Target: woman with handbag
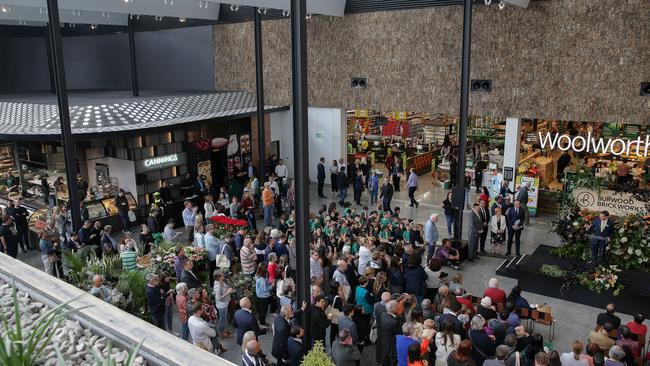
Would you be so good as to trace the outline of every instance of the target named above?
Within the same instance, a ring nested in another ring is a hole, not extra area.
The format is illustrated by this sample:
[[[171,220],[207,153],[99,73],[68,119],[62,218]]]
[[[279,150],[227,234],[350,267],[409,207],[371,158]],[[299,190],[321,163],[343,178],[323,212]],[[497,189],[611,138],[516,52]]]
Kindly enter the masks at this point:
[[[272,284],[268,281],[267,265],[263,262],[258,265],[257,272],[255,278],[255,287],[257,302],[258,319],[260,324],[268,327],[269,325],[266,321],[266,317],[270,303],[272,300]]]
[[[231,297],[230,295],[236,291],[228,286],[225,281],[225,274],[217,269],[214,274],[215,281],[214,285],[215,305],[218,311],[218,331],[221,337],[226,338],[232,338],[232,332],[225,330],[225,326],[228,320],[228,308],[230,303]]]
[[[333,343],[339,331],[338,324],[338,314],[341,314],[343,309],[344,303],[343,289],[337,281],[331,281],[329,292],[327,296],[327,300],[330,305],[329,305],[327,313],[336,313],[337,315],[332,317],[330,328],[330,344],[334,344]]]
[[[471,356],[477,365],[482,365],[485,360],[494,357],[496,345],[494,335],[489,335],[484,331],[485,323],[485,319],[479,314],[475,315],[470,322],[471,329],[468,333],[468,338],[472,344]]]
[[[495,207],[495,214],[491,217],[490,221],[490,225],[492,249],[492,254],[500,253],[500,248],[505,240],[505,233],[507,226],[505,217],[502,213],[502,209],[499,207]]]

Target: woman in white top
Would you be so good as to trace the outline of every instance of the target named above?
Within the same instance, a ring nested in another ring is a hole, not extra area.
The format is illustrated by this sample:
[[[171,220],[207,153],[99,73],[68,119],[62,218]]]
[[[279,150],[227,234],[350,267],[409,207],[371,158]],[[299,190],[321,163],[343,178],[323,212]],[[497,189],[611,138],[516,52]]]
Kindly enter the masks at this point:
[[[447,366],[447,360],[450,354],[457,349],[461,341],[460,335],[453,333],[454,327],[450,320],[442,324],[442,331],[436,333],[435,338],[435,343],[437,348],[436,353],[436,357],[435,366]]]
[[[372,258],[372,251],[370,247],[372,244],[365,238],[360,238],[361,244],[358,254],[359,258],[358,269],[358,273],[362,274]]]
[[[199,224],[195,226],[194,231],[194,241],[193,243],[194,247],[203,248],[205,248],[205,241],[204,226],[201,224]]]
[[[235,291],[227,285],[225,281],[225,274],[217,269],[214,273],[215,282],[214,283],[215,305],[218,311],[219,318],[218,323],[218,330],[220,334],[220,337],[227,338],[232,337],[232,332],[224,330],[227,322],[229,304],[231,300],[231,294]]]
[[[216,215],[216,209],[213,201],[214,197],[210,194],[208,194],[205,198],[204,209],[205,213],[205,217],[208,221],[209,219]]]
[[[587,355],[582,354],[584,347],[583,343],[578,340],[574,340],[572,344],[572,352],[564,353],[561,354],[560,359],[562,366],[588,366],[589,364],[587,357]]]
[[[492,254],[499,253],[500,251],[500,247],[505,240],[506,222],[506,217],[502,214],[502,210],[499,206],[495,210],[495,214],[491,217],[490,222],[491,239],[492,247]]]
[[[229,209],[230,203],[226,193],[222,192],[221,192],[219,196],[219,198],[218,203],[227,209]]]

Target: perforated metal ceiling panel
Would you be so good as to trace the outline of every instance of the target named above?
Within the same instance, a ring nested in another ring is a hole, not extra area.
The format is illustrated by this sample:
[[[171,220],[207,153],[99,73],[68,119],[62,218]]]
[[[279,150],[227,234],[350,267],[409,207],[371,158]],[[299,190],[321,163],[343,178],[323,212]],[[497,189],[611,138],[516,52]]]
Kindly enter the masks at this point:
[[[218,92],[215,93],[155,98],[151,99],[103,104],[100,102],[89,105],[70,105],[71,128],[73,134],[84,134],[131,131],[175,125],[215,118],[230,117],[256,112],[256,95],[244,92]],[[60,126],[57,105],[5,101],[0,103],[0,137],[9,137],[19,135],[60,135]],[[277,106],[265,106],[265,110],[277,109]]]

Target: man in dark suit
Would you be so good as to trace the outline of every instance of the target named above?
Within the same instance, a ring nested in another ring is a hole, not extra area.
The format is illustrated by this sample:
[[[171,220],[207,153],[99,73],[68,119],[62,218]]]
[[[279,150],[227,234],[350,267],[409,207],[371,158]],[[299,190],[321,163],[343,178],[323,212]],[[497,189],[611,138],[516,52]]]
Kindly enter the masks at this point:
[[[393,366],[397,364],[396,338],[401,332],[401,323],[399,318],[395,313],[398,304],[396,300],[391,300],[386,305],[386,312],[381,314],[381,322],[382,326],[379,334],[379,338],[382,351],[382,366]]]
[[[184,282],[187,285],[188,289],[198,288],[203,286],[203,285],[196,275],[192,272],[193,267],[193,263],[191,260],[187,260],[183,265],[183,270],[180,276],[180,282]]]
[[[472,263],[474,258],[478,258],[477,253],[478,248],[480,239],[483,232],[485,231],[480,213],[480,208],[478,204],[474,202],[470,215],[469,219],[468,238],[468,252],[467,259]]]
[[[266,329],[262,329],[259,325],[257,319],[252,315],[251,308],[251,300],[247,297],[245,297],[240,300],[240,309],[237,310],[234,315],[234,324],[237,329],[237,344],[241,346],[244,334],[248,331],[254,331],[257,336],[261,335],[266,333]]]
[[[462,339],[466,339],[466,331],[462,323],[457,317],[460,312],[462,308],[462,304],[456,301],[452,302],[450,312],[441,315],[438,319],[438,328],[442,329],[443,324],[448,321],[450,321],[454,327],[454,333],[460,335]]]
[[[376,350],[376,364],[381,364],[381,349],[380,345],[381,339],[381,320],[384,313],[386,313],[386,304],[391,300],[391,296],[389,292],[385,292],[381,294],[381,301],[374,304],[373,310],[375,321],[375,325],[377,332],[378,337],[377,341]]]
[[[326,316],[324,312],[327,306],[327,300],[321,295],[317,295],[314,300],[314,304],[311,310],[310,325],[312,339],[312,343],[319,340],[323,342],[323,346],[325,344],[326,330],[330,325],[331,316]]]
[[[486,254],[485,246],[487,235],[490,230],[489,229],[490,218],[491,218],[490,212],[486,205],[485,201],[479,201],[479,212],[482,224],[482,232],[479,237],[479,250],[481,254]]]
[[[520,242],[521,232],[523,231],[525,216],[524,210],[518,200],[515,199],[514,206],[509,208],[506,212],[506,218],[508,237],[507,246],[507,250],[506,255],[511,255],[511,251],[513,239],[514,237],[515,245],[516,255],[520,257]]]
[[[338,194],[339,196],[339,201],[338,201],[341,206],[345,206],[344,205],[347,195],[348,183],[348,179],[346,174],[345,171],[345,166],[342,166],[337,176],[337,187],[339,190]]]
[[[273,335],[272,350],[271,352],[272,356],[276,358],[278,366],[289,365],[290,355],[288,348],[288,342],[290,334],[291,326],[290,320],[293,316],[293,310],[290,304],[282,306],[279,314],[275,316],[273,324]]]
[[[382,199],[382,210],[392,212],[390,206],[394,191],[393,187],[390,183],[388,179],[389,178],[384,178],[383,184],[381,188],[381,192],[380,196]]]
[[[587,224],[586,229],[591,232],[591,248],[592,258],[591,263],[595,266],[597,266],[603,262],[606,248],[607,242],[613,233],[614,229],[614,225],[609,218],[609,211],[602,211],[599,215],[599,217],[595,219],[591,225]]]
[[[321,198],[325,198],[323,191],[324,183],[326,175],[325,174],[325,165],[324,167],[325,158],[321,157],[319,162],[317,165],[317,169],[318,191],[318,197]]]
[[[301,363],[303,358],[306,353],[306,348],[303,342],[304,331],[302,327],[297,326],[293,326],[290,331],[290,337],[288,340],[288,352],[290,359],[289,366],[299,366]]]
[[[609,303],[606,307],[606,312],[598,314],[597,319],[597,325],[602,327],[606,323],[611,323],[615,329],[619,328],[621,324],[621,319],[615,315],[616,309],[615,311],[615,306],[613,303]]]

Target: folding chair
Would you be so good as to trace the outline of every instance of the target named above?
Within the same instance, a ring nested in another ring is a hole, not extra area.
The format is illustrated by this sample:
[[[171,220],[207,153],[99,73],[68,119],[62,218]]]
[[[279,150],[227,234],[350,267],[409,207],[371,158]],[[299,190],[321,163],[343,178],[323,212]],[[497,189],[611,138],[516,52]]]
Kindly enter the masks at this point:
[[[544,325],[549,326],[549,337],[547,341],[552,342],[554,338],[554,330],[555,320],[550,313],[546,313],[540,312],[536,310],[532,310],[531,318],[534,323],[538,323]]]
[[[516,310],[515,311],[521,320],[525,320],[527,322],[524,326],[527,332],[531,332],[531,327],[532,329],[531,322],[531,313],[529,308],[522,307],[518,307],[514,309]]]

